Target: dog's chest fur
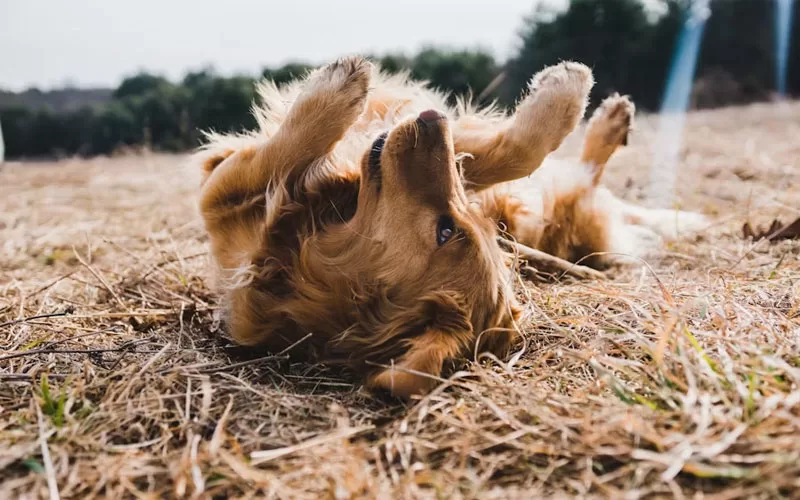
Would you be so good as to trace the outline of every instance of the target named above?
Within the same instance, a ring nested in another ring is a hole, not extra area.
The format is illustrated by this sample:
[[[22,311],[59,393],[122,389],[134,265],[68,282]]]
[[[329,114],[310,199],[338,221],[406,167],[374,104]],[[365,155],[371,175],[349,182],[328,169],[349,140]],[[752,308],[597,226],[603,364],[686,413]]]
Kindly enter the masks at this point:
[[[248,309],[252,322],[273,331],[273,337],[277,342],[276,348],[284,347],[280,339],[290,340],[313,330],[317,341],[324,342],[327,336],[348,327],[352,316],[352,307],[331,307],[315,309],[308,293],[318,273],[304,258],[304,247],[313,239],[322,235],[333,226],[348,222],[356,211],[360,181],[360,174],[353,172],[344,173],[338,172],[315,181],[312,186],[299,182],[286,184],[282,195],[266,198],[267,215],[258,252],[253,255],[250,264],[253,272],[252,293],[253,307]],[[297,314],[293,309],[306,311],[310,314]]]

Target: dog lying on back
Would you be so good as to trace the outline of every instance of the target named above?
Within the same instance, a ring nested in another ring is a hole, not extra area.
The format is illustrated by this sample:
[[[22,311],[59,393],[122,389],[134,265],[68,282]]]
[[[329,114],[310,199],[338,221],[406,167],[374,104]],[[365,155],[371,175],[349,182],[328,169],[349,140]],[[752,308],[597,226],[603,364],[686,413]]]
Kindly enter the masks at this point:
[[[590,123],[582,161],[574,164],[551,163],[536,171],[583,117],[593,79],[588,67],[570,62],[544,69],[531,80],[528,93],[509,117],[491,109],[449,108],[443,95],[405,77],[383,75],[363,58],[346,58],[313,72],[306,80],[280,88],[268,81],[259,87],[262,104],[254,110],[260,129],[244,135],[209,135],[209,142],[195,157],[204,170],[200,204],[225,297],[229,332],[237,342],[279,352],[311,334],[304,344],[313,358],[344,363],[365,375],[368,387],[387,389],[399,397],[424,392],[434,386],[446,360],[486,350],[503,357],[517,336],[520,309],[512,289],[512,256],[498,244],[499,226],[519,242],[574,261],[597,252],[641,253],[669,225],[664,213],[628,206],[597,185],[606,161],[626,138],[633,110],[629,101],[615,96],[603,105]],[[692,214],[682,214],[693,223],[700,220]]]

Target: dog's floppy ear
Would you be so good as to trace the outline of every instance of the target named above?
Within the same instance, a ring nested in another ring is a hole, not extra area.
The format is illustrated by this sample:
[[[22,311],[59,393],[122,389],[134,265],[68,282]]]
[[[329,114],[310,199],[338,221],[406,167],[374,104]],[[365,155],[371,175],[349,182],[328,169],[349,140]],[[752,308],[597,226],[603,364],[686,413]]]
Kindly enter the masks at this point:
[[[404,351],[400,358],[389,360],[390,367],[381,370],[368,377],[367,386],[374,389],[386,389],[395,397],[407,398],[415,394],[422,394],[437,385],[437,379],[441,373],[445,360],[456,357],[465,352],[473,339],[473,330],[469,317],[469,313],[460,297],[446,292],[436,292],[421,299],[417,306],[403,315],[404,328],[409,330],[406,334],[400,336]]]

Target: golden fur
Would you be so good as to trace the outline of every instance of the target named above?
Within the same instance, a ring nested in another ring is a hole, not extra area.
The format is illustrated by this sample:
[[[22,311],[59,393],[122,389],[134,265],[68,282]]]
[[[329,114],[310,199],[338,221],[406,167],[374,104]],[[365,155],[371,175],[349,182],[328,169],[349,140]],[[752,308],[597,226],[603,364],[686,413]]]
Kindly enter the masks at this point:
[[[504,355],[515,337],[519,308],[510,285],[510,257],[497,246],[498,221],[519,241],[572,260],[610,248],[609,220],[621,217],[627,225],[649,220],[646,212],[634,210],[629,218],[619,200],[617,212],[596,209],[589,198],[595,198],[603,165],[627,134],[633,107],[626,99],[615,97],[602,108],[590,127],[578,180],[551,191],[544,181],[535,200],[512,192],[517,179],[530,181],[548,154],[557,148],[582,117],[593,81],[591,73],[583,64],[566,63],[543,70],[532,79],[529,91],[509,118],[493,109],[475,110],[464,104],[451,110],[443,95],[405,77],[384,75],[362,58],[347,58],[315,71],[305,80],[280,88],[268,81],[260,86],[261,105],[254,110],[260,129],[244,135],[208,135],[209,142],[195,157],[203,172],[200,206],[226,298],[229,331],[237,342],[280,351],[310,333],[309,354],[331,362],[343,362],[365,374],[368,385],[403,397],[429,389],[446,361],[479,349]]]

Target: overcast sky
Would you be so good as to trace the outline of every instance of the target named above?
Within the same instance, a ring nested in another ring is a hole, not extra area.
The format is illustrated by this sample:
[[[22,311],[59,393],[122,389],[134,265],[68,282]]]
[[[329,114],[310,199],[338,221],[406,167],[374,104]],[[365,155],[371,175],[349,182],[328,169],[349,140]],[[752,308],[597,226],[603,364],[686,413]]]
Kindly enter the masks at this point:
[[[482,47],[504,60],[516,45],[522,18],[533,10],[536,0],[169,0],[0,0],[0,88],[19,90],[31,86],[47,89],[71,84],[79,86],[115,86],[122,77],[143,69],[177,79],[188,70],[210,65],[223,75],[241,73],[254,75],[267,65],[276,65],[295,59],[319,63],[347,53],[401,51],[411,52],[428,43],[457,47]],[[557,5],[567,0],[544,0]]]

